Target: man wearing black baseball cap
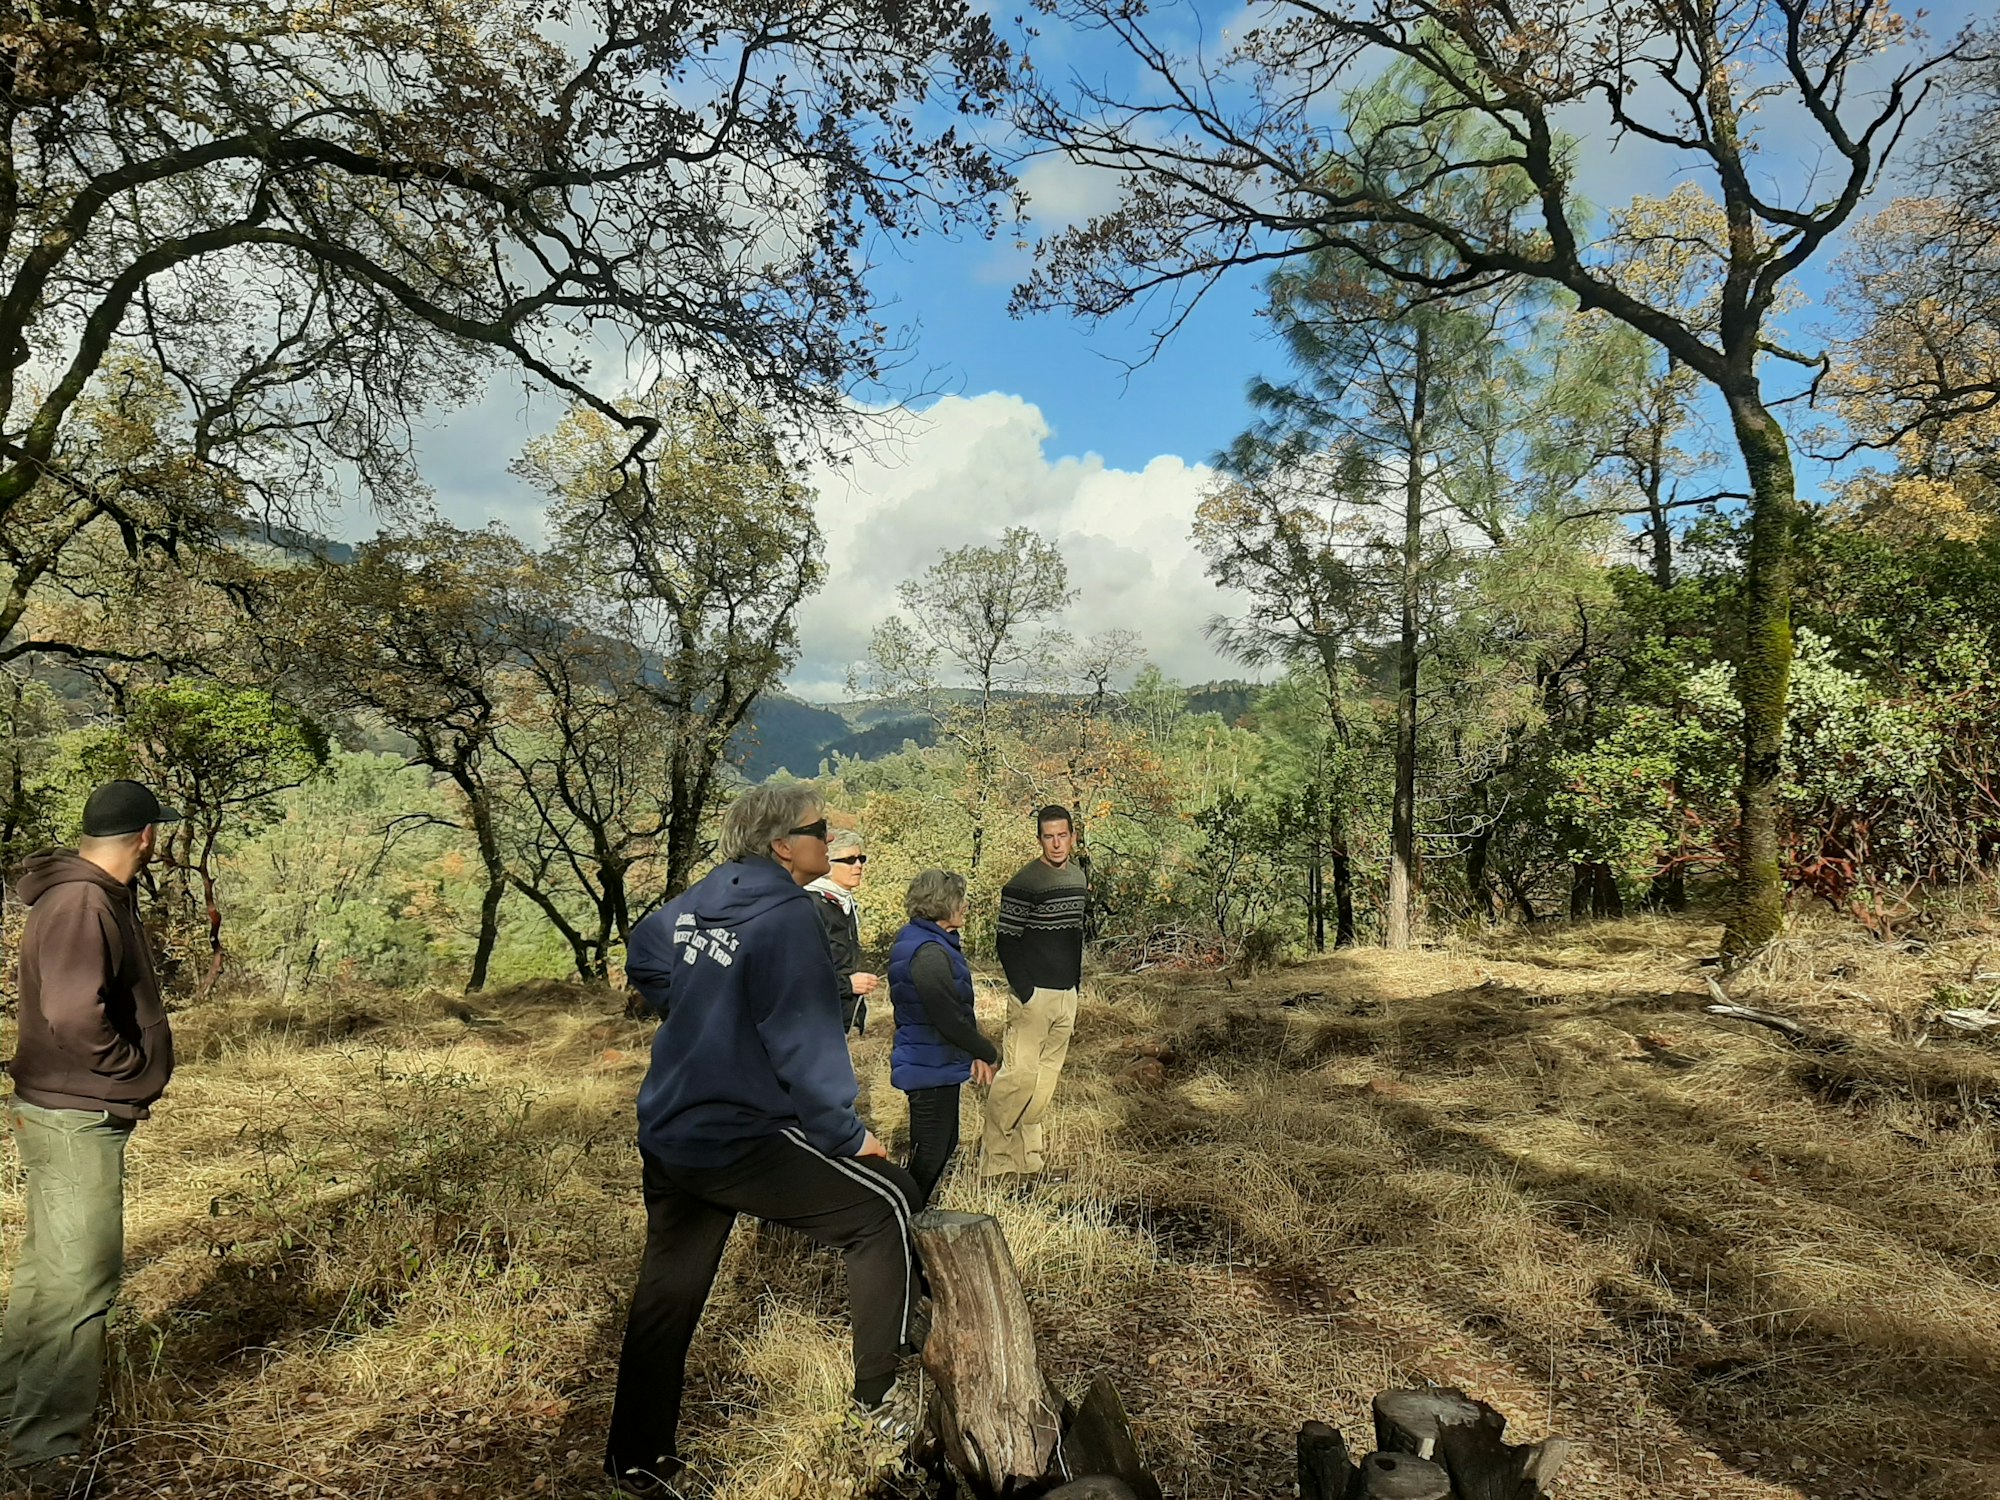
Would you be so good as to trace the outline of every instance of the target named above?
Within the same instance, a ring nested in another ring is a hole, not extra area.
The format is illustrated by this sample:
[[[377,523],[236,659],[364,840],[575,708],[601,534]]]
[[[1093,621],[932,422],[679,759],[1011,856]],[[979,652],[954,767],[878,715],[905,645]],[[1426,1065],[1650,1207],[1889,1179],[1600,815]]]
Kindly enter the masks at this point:
[[[25,1175],[26,1229],[0,1334],[0,1436],[7,1443],[6,1469],[49,1473],[80,1452],[99,1396],[105,1352],[105,1321],[122,1279],[124,1154],[132,1129],[164,1091],[174,1066],[172,1039],[136,897],[137,875],[154,855],[161,825],[179,820],[144,784],[122,779],[98,787],[87,801],[78,849],[37,853],[17,872],[16,889],[30,908],[19,948],[18,1050],[7,1068],[15,1087],[10,1112]]]

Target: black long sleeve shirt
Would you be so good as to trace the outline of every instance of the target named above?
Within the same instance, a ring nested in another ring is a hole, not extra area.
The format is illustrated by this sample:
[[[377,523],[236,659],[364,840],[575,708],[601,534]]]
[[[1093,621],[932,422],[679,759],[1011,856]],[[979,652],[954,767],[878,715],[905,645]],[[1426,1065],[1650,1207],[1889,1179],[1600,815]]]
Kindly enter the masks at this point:
[[[1000,1055],[993,1044],[984,1037],[963,1007],[951,961],[942,944],[927,941],[910,961],[911,980],[931,1025],[949,1044],[988,1064],[998,1065]]]

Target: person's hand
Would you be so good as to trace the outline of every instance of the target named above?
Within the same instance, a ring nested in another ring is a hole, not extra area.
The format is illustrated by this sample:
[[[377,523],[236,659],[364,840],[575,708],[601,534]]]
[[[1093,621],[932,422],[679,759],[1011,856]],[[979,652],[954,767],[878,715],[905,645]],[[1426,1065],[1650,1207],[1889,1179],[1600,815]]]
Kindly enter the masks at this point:
[[[886,1148],[871,1130],[866,1130],[864,1142],[856,1153],[857,1157],[864,1158],[870,1157],[887,1158],[888,1154]]]
[[[882,985],[880,977],[871,973],[857,973],[850,977],[850,987],[856,995],[865,997],[875,992]]]
[[[996,1075],[996,1070],[993,1064],[975,1058],[971,1065],[971,1079],[977,1086],[986,1087],[991,1085]]]

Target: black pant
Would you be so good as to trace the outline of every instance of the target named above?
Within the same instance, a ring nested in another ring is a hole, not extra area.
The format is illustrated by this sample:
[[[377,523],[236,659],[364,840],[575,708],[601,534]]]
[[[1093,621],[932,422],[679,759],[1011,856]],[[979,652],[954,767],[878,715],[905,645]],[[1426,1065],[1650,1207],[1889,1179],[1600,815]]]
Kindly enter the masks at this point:
[[[961,1085],[952,1085],[907,1091],[912,1148],[907,1168],[921,1195],[919,1205],[927,1204],[956,1151],[959,1142]]]
[[[671,1167],[643,1153],[643,1188],[648,1220],[647,1240],[624,1340],[607,1450],[607,1468],[616,1473],[673,1458],[689,1346],[737,1212],[791,1227],[844,1252],[857,1384],[891,1374],[910,1344],[910,1323],[922,1281],[909,1230],[909,1217],[921,1200],[905,1171],[881,1158],[829,1158],[793,1132],[757,1141],[741,1159],[726,1168],[695,1170]]]

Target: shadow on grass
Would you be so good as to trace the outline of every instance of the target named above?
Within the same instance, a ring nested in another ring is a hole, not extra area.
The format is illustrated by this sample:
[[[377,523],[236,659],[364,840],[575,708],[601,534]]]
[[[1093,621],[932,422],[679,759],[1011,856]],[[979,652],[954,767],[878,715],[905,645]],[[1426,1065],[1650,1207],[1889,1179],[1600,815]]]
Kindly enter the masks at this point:
[[[1976,1249],[1945,1203],[1932,1223],[1876,1208],[1877,1178],[1827,1160],[1778,1163],[1782,1189],[1737,1165],[1776,1159],[1761,1132],[1675,1091],[1700,1072],[1700,1060],[1634,1038],[1636,1069],[1569,1062],[1573,1089],[1584,1066],[1600,1096],[1583,1121],[1606,1137],[1623,1132],[1615,1166],[1566,1156],[1554,1134],[1548,1150],[1501,1150],[1476,1124],[1495,1111],[1462,1086],[1448,1109],[1418,1097],[1426,1086],[1500,1069],[1510,1089],[1537,1076],[1531,1049],[1565,1021],[1604,1021],[1629,1032],[1671,1023],[1699,1008],[1700,997],[1677,991],[1551,997],[1493,983],[1411,999],[1371,990],[1366,974],[1349,976],[1306,1022],[1270,995],[1195,1002],[1169,1031],[1179,1079],[1210,1073],[1246,1086],[1277,1071],[1326,1092],[1325,1108],[1352,1115],[1354,1137],[1379,1143],[1380,1169],[1362,1186],[1371,1216],[1335,1246],[1315,1237],[1311,1256],[1263,1237],[1213,1172],[1161,1173],[1183,1190],[1109,1205],[1114,1221],[1145,1230],[1169,1259],[1226,1263],[1252,1248],[1272,1302],[1300,1314],[1339,1303],[1340,1251],[1389,1244],[1444,1273],[1420,1292],[1433,1314],[1470,1333],[1534,1384],[1566,1338],[1579,1354],[1629,1361],[1647,1401],[1670,1412],[1679,1431],[1722,1456],[1753,1453],[1757,1475],[1835,1471],[1836,1479],[1942,1500],[2000,1489],[2000,1352],[1991,1327],[1965,1320],[1944,1327],[1876,1292],[1882,1254],[1919,1267]],[[1444,1200],[1470,1191],[1520,1225],[1547,1224],[1626,1273],[1600,1275],[1569,1319],[1596,1333],[1555,1329],[1481,1295],[1483,1268],[1465,1263],[1473,1248],[1452,1233]],[[1260,1122],[1229,1102],[1124,1093],[1113,1138],[1119,1153],[1169,1157],[1259,1149]],[[1762,1072],[1774,1112],[1828,1111],[1824,1085],[1779,1063]],[[1627,1397],[1610,1386],[1565,1393],[1576,1420],[1621,1423]],[[1389,1061],[1411,1081],[1335,1085],[1318,1070],[1341,1059]],[[1723,1188],[1705,1193],[1675,1168],[1706,1159]],[[1574,1102],[1545,1087],[1538,1109],[1560,1115]],[[1320,1200],[1338,1199],[1346,1181],[1306,1182]],[[1828,1421],[1829,1402],[1865,1415],[1865,1421]],[[1817,1225],[1839,1230],[1838,1243],[1811,1248]],[[1353,1335],[1381,1337],[1379,1321],[1351,1320]],[[1380,1014],[1349,1014],[1379,1000]]]

